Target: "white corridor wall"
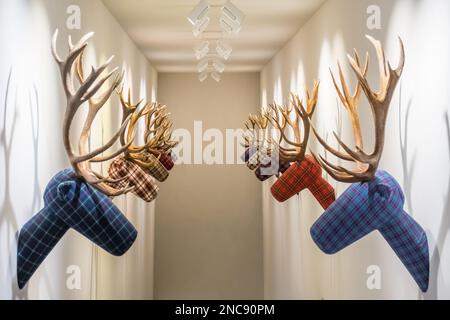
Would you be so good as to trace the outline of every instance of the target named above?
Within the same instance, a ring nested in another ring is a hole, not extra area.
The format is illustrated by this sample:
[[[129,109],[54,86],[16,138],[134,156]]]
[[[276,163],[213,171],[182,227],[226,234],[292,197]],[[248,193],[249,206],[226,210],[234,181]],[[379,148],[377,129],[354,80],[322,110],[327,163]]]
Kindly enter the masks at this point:
[[[110,55],[116,55],[113,64],[126,71],[126,87],[132,87],[136,100],[140,97],[153,101],[156,97],[157,73],[100,1],[84,0],[0,0],[0,215],[0,299],[30,299],[153,298],[153,244],[154,206],[145,204],[131,196],[118,198],[116,202],[123,210],[139,231],[138,239],[130,250],[122,257],[112,257],[75,232],[70,231],[50,254],[24,290],[19,291],[16,282],[16,233],[25,222],[43,206],[42,195],[48,180],[61,169],[68,167],[62,141],[62,123],[65,101],[57,67],[51,55],[50,46],[52,34],[56,28],[60,29],[58,48],[62,55],[67,54],[67,38],[69,34],[76,40],[89,31],[96,31],[87,50],[86,64],[98,64],[105,61]],[[103,137],[106,142],[119,125],[120,109],[117,98],[113,98],[100,115],[93,135],[92,146],[100,145]],[[81,290],[71,290],[66,286],[67,268],[72,265],[79,266],[81,273]],[[67,9],[74,5],[81,9],[81,30],[70,30],[66,27]],[[82,117],[77,117],[73,137],[81,127]]]
[[[363,298],[372,299],[450,299],[450,143],[449,94],[450,72],[449,68],[450,2],[445,0],[329,0],[262,71],[261,86],[263,106],[274,101],[281,103],[286,102],[290,91],[302,93],[305,86],[311,87],[314,79],[321,79],[321,88],[318,108],[315,117],[316,127],[323,136],[328,135],[331,144],[332,131],[337,129],[337,96],[332,83],[328,68],[336,69],[337,59],[341,61],[347,78],[353,83],[355,78],[348,65],[346,55],[356,48],[363,54],[369,49],[371,56],[370,82],[378,89],[378,72],[375,53],[364,35],[369,34],[381,40],[393,65],[397,65],[399,50],[397,36],[401,36],[405,43],[407,59],[404,74],[392,102],[386,130],[385,149],[380,167],[394,175],[402,185],[407,199],[406,209],[428,232],[430,241],[431,267],[430,289],[423,296],[407,271],[379,233],[374,233],[334,256],[326,256],[317,249],[310,237],[309,230],[322,211],[307,191],[283,205],[275,203],[270,194],[271,181],[266,183],[263,188],[265,297],[277,299]],[[373,125],[368,105],[365,99],[361,106],[361,118],[367,148],[374,143]],[[381,268],[382,290],[369,290],[366,285],[367,268],[373,264]],[[368,10],[381,9],[381,29],[369,30],[367,26]],[[344,141],[353,142],[347,114],[342,110]],[[331,180],[340,195],[348,186],[344,184],[337,184]],[[310,146],[314,151],[323,152],[312,137]]]

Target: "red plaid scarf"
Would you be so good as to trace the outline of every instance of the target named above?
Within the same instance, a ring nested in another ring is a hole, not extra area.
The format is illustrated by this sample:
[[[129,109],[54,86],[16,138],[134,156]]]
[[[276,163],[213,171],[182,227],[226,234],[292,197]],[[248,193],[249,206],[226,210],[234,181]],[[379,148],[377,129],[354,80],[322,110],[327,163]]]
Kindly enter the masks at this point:
[[[110,183],[111,187],[118,189],[122,189],[128,186],[135,186],[133,193],[142,199],[147,202],[151,202],[156,199],[160,188],[157,186],[153,177],[149,175],[136,164],[121,157],[112,162],[108,170],[110,178],[114,180],[118,180],[127,176],[129,176],[125,179],[114,183]]]
[[[308,188],[324,209],[327,209],[335,200],[335,193],[334,189],[322,176],[322,169],[312,156],[307,155],[301,163],[293,163],[290,167],[277,181],[272,187],[271,190],[273,197],[280,202],[285,202],[293,196]]]

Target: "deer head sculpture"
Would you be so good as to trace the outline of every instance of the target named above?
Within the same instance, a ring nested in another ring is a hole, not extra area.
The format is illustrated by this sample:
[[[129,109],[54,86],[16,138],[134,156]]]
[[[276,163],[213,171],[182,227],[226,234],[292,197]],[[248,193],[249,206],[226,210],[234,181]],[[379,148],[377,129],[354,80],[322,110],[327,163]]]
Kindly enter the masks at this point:
[[[167,111],[167,107],[157,103],[146,103],[140,111],[137,110],[142,101],[136,104],[131,103],[131,96],[130,91],[126,100],[123,94],[123,90],[119,90],[119,94],[123,110],[134,110],[131,116],[127,132],[122,136],[121,141],[122,145],[127,147],[125,151],[125,158],[141,167],[141,168],[161,182],[165,181],[169,175],[169,171],[174,165],[171,154],[172,149],[179,143],[172,140],[173,124],[169,117],[171,115]],[[144,145],[138,146],[132,144],[134,132],[137,130],[137,125],[141,119],[145,119]]]
[[[88,76],[84,77],[82,66],[82,55],[92,34],[85,35],[75,46],[69,38],[69,53],[66,59],[61,59],[57,53],[56,46],[58,32],[56,30],[52,43],[52,51],[59,68],[67,101],[63,124],[63,136],[64,146],[72,168],[63,170],[56,174],[48,184],[44,194],[44,208],[31,218],[22,228],[19,233],[17,253],[17,275],[19,288],[23,288],[46,257],[71,227],[111,254],[119,256],[125,253],[135,241],[138,233],[134,227],[113,203],[110,198],[132,191],[134,188],[127,185],[120,189],[112,188],[109,183],[119,182],[108,177],[104,177],[90,168],[90,162],[102,162],[115,158],[126,150],[131,144],[123,146],[116,152],[104,157],[100,155],[111,148],[127,127],[131,115],[125,116],[121,127],[109,142],[94,151],[88,152],[88,143],[91,127],[96,116],[123,78],[116,73],[116,69],[102,76],[112,59],[97,68],[93,67]],[[72,122],[76,113],[86,102],[88,106],[88,113],[81,134],[78,147],[79,155],[72,148],[69,136]],[[116,74],[111,84],[102,94],[98,95],[99,90]],[[128,177],[119,179],[123,181]]]
[[[339,68],[342,90],[338,87],[336,79],[332,76],[338,94],[342,102],[349,113],[355,138],[355,151],[349,147],[335,134],[336,139],[345,151],[341,153],[331,147],[313,130],[316,136],[325,149],[340,159],[356,163],[358,167],[354,170],[349,170],[341,166],[333,165],[322,156],[316,157],[318,161],[327,172],[339,182],[354,183],[328,208],[311,229],[312,238],[321,250],[328,254],[333,254],[338,252],[372,232],[378,230],[396,253],[419,286],[422,291],[427,291],[429,279],[429,261],[428,242],[426,234],[422,227],[408,214],[403,210],[404,202],[404,195],[398,182],[387,172],[378,169],[383,150],[385,134],[385,128],[389,107],[398,82],[402,74],[405,63],[405,55],[403,43],[399,38],[400,48],[400,60],[398,68],[394,70],[386,60],[384,51],[380,42],[371,37],[367,36],[377,52],[380,76],[380,92],[373,91],[367,79],[368,59],[364,67],[361,66],[358,54],[355,50],[355,58],[349,57],[350,64],[357,78],[357,86],[354,95],[350,95],[340,65]],[[363,144],[360,123],[358,115],[360,92],[364,92],[369,102],[374,117],[375,131],[375,147],[373,152],[369,154],[363,151]]]
[[[340,166],[333,165],[322,156],[316,158],[323,168],[334,178],[338,181],[350,183],[373,180],[376,172],[383,152],[385,135],[385,127],[390,104],[398,82],[402,74],[405,62],[405,56],[403,42],[399,40],[401,49],[399,66],[395,71],[387,61],[381,43],[368,35],[369,41],[373,44],[376,50],[379,64],[380,76],[380,92],[373,91],[367,79],[369,56],[367,55],[365,66],[361,67],[359,56],[355,50],[355,58],[348,56],[351,66],[357,78],[357,87],[353,96],[350,95],[341,67],[339,66],[339,73],[342,86],[342,91],[338,88],[337,81],[331,72],[335,87],[341,100],[348,112],[351,120],[355,141],[355,151],[346,145],[336,133],[333,133],[340,146],[344,149],[346,153],[339,152],[330,146],[319,136],[313,127],[314,134],[325,149],[340,159],[356,163],[358,168],[352,171]],[[365,93],[371,107],[374,118],[376,146],[371,154],[363,152],[363,144],[358,109],[361,91]]]
[[[278,202],[284,202],[305,189],[309,189],[322,207],[327,208],[335,199],[334,189],[322,176],[322,170],[312,156],[306,154],[307,147],[310,135],[311,126],[310,121],[316,109],[318,100],[319,82],[315,80],[313,89],[311,93],[307,90],[305,92],[305,103],[296,95],[291,95],[291,107],[282,107],[275,105],[270,106],[272,111],[270,121],[279,133],[279,139],[278,143],[274,143],[278,152],[281,163],[292,163],[288,169],[283,173],[271,188],[272,195]],[[288,137],[287,129],[293,130],[294,141]],[[284,147],[284,142],[288,147]]]
[[[322,170],[313,157],[306,155],[307,146],[310,134],[310,120],[316,109],[318,98],[319,82],[315,81],[311,94],[307,89],[305,94],[306,105],[298,96],[291,94],[291,106],[280,106],[276,104],[270,105],[268,109],[256,115],[250,115],[246,125],[250,133],[246,138],[245,142],[246,152],[242,158],[252,170],[256,169],[255,174],[260,181],[264,181],[274,175],[274,171],[282,174],[272,187],[272,194],[278,201],[283,202],[307,188],[311,191],[323,207],[329,206],[335,199],[334,190],[322,177]],[[278,141],[272,137],[269,128],[269,124],[279,132]],[[293,130],[294,140],[288,137],[288,129]],[[273,169],[274,164],[277,170]]]

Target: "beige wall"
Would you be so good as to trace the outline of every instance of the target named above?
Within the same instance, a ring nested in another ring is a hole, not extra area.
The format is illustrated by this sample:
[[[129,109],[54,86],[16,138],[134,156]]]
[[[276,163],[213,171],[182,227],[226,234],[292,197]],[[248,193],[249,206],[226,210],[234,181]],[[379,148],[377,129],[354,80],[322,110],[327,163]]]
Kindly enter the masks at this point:
[[[230,299],[257,299],[263,297],[262,217],[261,200],[261,185],[244,165],[179,165],[173,172],[168,181],[162,185],[161,193],[156,204],[155,265],[155,299],[211,299],[215,298]],[[160,102],[168,105],[173,116],[175,128],[184,128],[193,133],[194,121],[203,120],[203,129],[216,128],[221,130],[241,128],[243,122],[250,112],[258,111],[259,101],[259,73],[226,73],[219,84],[210,79],[203,83],[199,82],[196,74],[159,74],[158,79],[158,97]]]

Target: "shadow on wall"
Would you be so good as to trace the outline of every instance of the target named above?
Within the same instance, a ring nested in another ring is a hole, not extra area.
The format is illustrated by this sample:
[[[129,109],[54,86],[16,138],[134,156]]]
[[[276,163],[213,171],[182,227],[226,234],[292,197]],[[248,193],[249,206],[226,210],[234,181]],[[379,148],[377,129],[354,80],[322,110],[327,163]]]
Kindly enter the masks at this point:
[[[410,141],[409,129],[411,110],[412,105],[413,101],[411,97],[408,103],[406,113],[404,119],[402,117],[402,88],[400,85],[399,110],[399,137],[401,150],[402,166],[404,180],[403,183],[403,189],[406,199],[408,209],[413,216],[414,212],[412,201],[412,194],[413,178],[416,165],[417,154],[417,150],[414,150],[411,161],[408,160],[409,153]]]
[[[445,284],[443,277],[441,265],[441,250],[443,249],[447,235],[450,230],[450,175],[447,190],[447,191],[444,197],[444,206],[442,214],[442,217],[438,233],[437,239],[431,239],[431,242],[434,246],[433,250],[430,254],[430,284],[428,292],[425,294],[421,294],[421,298],[428,300],[436,300],[438,297],[438,283]],[[450,161],[450,115],[448,110],[444,114],[445,125],[447,129],[447,134],[449,157]]]
[[[9,250],[6,262],[6,272],[2,272],[10,278],[11,294],[11,299],[17,300],[29,298],[28,286],[21,290],[19,290],[17,283],[16,261],[17,243],[19,228],[17,216],[13,204],[13,196],[11,193],[11,177],[20,175],[13,174],[12,167],[12,153],[14,147],[21,147],[13,145],[14,139],[17,132],[18,108],[20,107],[17,101],[17,88],[13,94],[12,81],[13,72],[11,68],[7,81],[3,107],[3,127],[0,136],[0,141],[4,154],[4,187],[5,193],[4,200],[0,208],[0,230],[6,230],[5,237]],[[28,108],[27,112],[31,118],[31,127],[33,139],[33,157],[32,161],[34,168],[33,187],[32,191],[33,199],[31,207],[32,213],[37,212],[39,209],[41,194],[38,177],[38,167],[39,123],[39,99],[36,86],[31,89],[27,89],[28,94],[27,99]],[[14,99],[10,99],[13,95]],[[8,114],[12,111],[12,115]]]
[[[427,230],[428,242],[432,245],[430,253],[430,278],[429,289],[427,293],[423,293],[419,291],[419,298],[430,300],[436,300],[438,297],[438,283],[445,283],[442,278],[441,265],[441,258],[440,250],[442,250],[447,235],[450,230],[450,176],[449,178],[448,187],[444,197],[444,207],[437,239],[435,239],[431,232]],[[400,88],[399,110],[399,136],[401,148],[403,174],[404,178],[403,184],[407,203],[410,214],[414,216],[414,210],[412,202],[413,196],[412,190],[415,167],[416,167],[417,150],[415,150],[410,161],[408,159],[410,150],[409,149],[409,128],[411,112],[413,101],[412,97],[408,103],[404,119],[402,119],[402,91]],[[447,130],[447,134],[449,157],[450,161],[450,115],[448,111],[443,116]]]

